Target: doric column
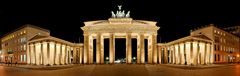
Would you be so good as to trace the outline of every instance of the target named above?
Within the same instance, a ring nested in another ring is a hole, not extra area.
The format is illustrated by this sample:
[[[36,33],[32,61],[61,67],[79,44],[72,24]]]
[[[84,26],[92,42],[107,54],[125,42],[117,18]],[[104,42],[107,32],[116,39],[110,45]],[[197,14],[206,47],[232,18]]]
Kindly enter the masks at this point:
[[[131,51],[132,53],[131,44],[131,33],[127,33],[126,38],[126,61],[127,63],[131,63],[132,59]]]
[[[80,53],[79,58],[79,63],[82,64],[83,56],[83,47],[81,45],[79,49],[79,55]],[[66,52],[66,54],[67,54],[67,53]]]
[[[42,48],[42,52],[43,60],[43,64],[45,65],[49,64],[48,56],[48,52],[47,43],[45,40],[43,43],[42,41],[42,46],[43,44]]]
[[[62,51],[61,56],[61,64],[65,64],[66,62],[66,55],[65,57],[66,53],[66,45],[61,45],[61,53]],[[76,55],[74,55],[75,56],[74,59],[76,63]],[[75,50],[75,52],[76,52],[76,51]]]
[[[89,53],[88,55],[89,49],[89,35],[88,34],[84,34],[84,64],[88,63],[89,59],[88,61],[88,57]]]
[[[205,54],[204,56],[205,52],[205,43],[201,42],[199,44],[199,49],[200,47],[199,52],[200,58],[199,62],[200,60],[200,64],[204,64],[204,60],[205,56],[204,58]]]
[[[31,55],[31,59],[30,57],[31,61],[31,64],[35,64],[35,54],[34,47],[34,43],[31,43],[30,45],[30,49],[31,53],[30,51]]]
[[[102,46],[103,39],[101,38],[103,38],[101,34],[99,34],[101,33],[97,34],[97,40],[96,38],[97,43],[96,41],[97,46],[96,57],[96,63],[99,64],[103,62],[101,61],[105,61],[102,59],[105,59],[100,56],[102,56],[102,52],[103,44]]]
[[[161,46],[158,46],[158,60],[159,58],[158,63],[161,64],[161,58],[162,60],[161,56],[162,50]]]
[[[35,51],[36,61],[36,65],[40,65],[41,59],[41,54],[40,56],[41,52],[41,44],[42,43],[39,42],[35,43]]]
[[[104,64],[104,39],[103,34],[100,39],[101,39],[101,43],[100,41],[101,45],[101,53],[100,51],[101,54],[100,55],[101,59],[100,60],[101,64]]]
[[[140,53],[141,63],[145,63],[145,47],[144,44],[145,46],[144,38],[145,40],[144,35],[145,34],[140,34]]]
[[[175,50],[176,52],[174,45],[171,45],[171,46],[173,50],[173,64],[176,64],[176,59]]]
[[[152,50],[153,54],[152,52],[153,57],[152,60],[153,58],[153,63],[155,63],[156,65],[157,61],[157,46],[156,48],[157,44],[157,39],[155,38],[157,38],[156,34],[153,34],[152,37]]]
[[[208,42],[206,46],[207,46],[206,53],[207,51],[206,56],[206,63],[209,64],[211,60],[210,55],[211,51],[209,50],[211,50],[210,46],[211,46]]]
[[[168,62],[168,51],[166,46],[164,46],[164,63],[167,64]]]
[[[137,35],[137,63],[140,64],[141,62],[141,41],[140,43],[141,39],[140,41],[140,35]]]
[[[56,43],[56,52],[55,56],[56,54],[55,59],[55,64],[60,64],[61,60],[60,61],[61,55],[60,56],[61,50],[61,44],[60,43]]]
[[[114,63],[115,59],[115,38],[113,33],[111,33],[110,36],[109,43],[110,41],[109,45],[110,43],[109,53],[110,58],[109,56],[109,62],[112,63]]]
[[[198,56],[197,57],[198,53],[197,55],[198,49],[198,42],[197,41],[193,41],[192,44],[192,50],[193,48],[192,52],[193,50],[192,54],[192,58],[191,59],[193,64],[196,65],[197,64],[197,60]]]
[[[167,46],[168,52],[169,50],[169,55],[168,56],[169,60],[168,63],[172,63],[172,51],[169,46]]]
[[[192,64],[191,63],[190,59],[191,57],[190,58],[191,46],[191,42],[186,42],[185,45],[185,55],[187,56],[185,56],[187,64],[188,65]]]
[[[89,38],[89,48],[90,46],[89,51],[89,64],[92,64],[93,62],[93,37],[91,35]]]
[[[151,35],[149,36],[148,37],[148,63],[151,64],[152,63],[153,51],[152,53],[153,49],[153,36]]]
[[[30,56],[31,56],[31,51],[30,48],[31,48],[28,43],[27,43],[26,47],[27,46],[27,64],[30,64],[31,63],[31,59]],[[0,60],[0,62],[2,61]],[[0,58],[1,59],[1,58]]]
[[[180,59],[180,64],[184,64],[184,60],[185,62],[184,57],[184,43],[180,43],[179,46],[180,46],[180,50],[179,54],[180,58],[179,61]]]
[[[67,64],[71,64],[71,60],[70,62],[71,58],[70,60],[71,53],[70,49],[71,50],[70,46],[66,46],[67,50],[66,48],[67,52],[67,59],[66,57],[67,61]]]
[[[55,56],[55,42],[49,42],[49,64],[52,65],[53,65],[55,61],[54,56],[55,58],[54,54]]]
[[[177,43],[175,46],[174,44],[175,52],[175,63],[178,64],[180,63],[179,56],[179,45]]]

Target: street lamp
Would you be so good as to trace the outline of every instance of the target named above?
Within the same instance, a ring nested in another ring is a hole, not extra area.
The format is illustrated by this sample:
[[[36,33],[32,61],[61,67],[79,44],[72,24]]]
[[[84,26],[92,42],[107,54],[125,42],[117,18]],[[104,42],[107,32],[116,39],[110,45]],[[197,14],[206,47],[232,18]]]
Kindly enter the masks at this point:
[[[106,60],[109,60],[109,57],[106,57]]]
[[[136,57],[133,57],[133,60],[136,60]]]

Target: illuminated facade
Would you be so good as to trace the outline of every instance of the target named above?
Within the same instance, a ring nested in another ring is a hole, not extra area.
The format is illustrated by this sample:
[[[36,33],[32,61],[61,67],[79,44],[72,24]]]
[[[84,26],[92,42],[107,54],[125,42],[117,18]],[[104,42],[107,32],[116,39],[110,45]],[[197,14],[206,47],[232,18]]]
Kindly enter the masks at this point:
[[[165,44],[158,44],[158,49],[159,63],[180,64],[190,65],[205,64],[209,64],[213,63],[213,52],[212,48],[213,48],[212,44],[212,40],[205,36],[206,35],[198,34],[200,35],[195,35],[189,36],[179,39],[175,40]]]
[[[77,44],[73,43],[57,38],[50,36],[41,36],[40,35],[33,37],[29,43],[28,42],[29,48],[28,46],[29,50],[27,52],[28,60],[28,64],[45,65],[61,65],[66,64],[79,63],[83,63],[81,62],[82,60],[82,44]]]
[[[239,53],[240,42],[239,41],[239,37],[236,36],[223,30],[216,27],[212,24],[208,25],[210,26],[205,27],[195,30],[191,31],[191,35],[174,41],[168,43],[162,44],[158,44],[158,49],[159,63],[163,63],[182,64],[193,65],[200,64],[219,63],[227,63],[240,62]]]
[[[240,46],[239,37],[224,30],[220,29],[216,27],[212,24],[211,24],[207,27],[201,28],[197,30],[192,31],[191,34],[191,35],[195,35],[200,33],[203,34],[212,40],[213,40],[213,45],[214,49],[213,47],[214,53],[214,63],[224,63],[239,62],[239,52]]]
[[[1,60],[0,62],[2,62],[23,63],[23,64],[27,63],[27,52],[28,48],[26,47],[28,47],[27,43],[28,43],[30,38],[34,37],[34,36],[39,34],[48,36],[49,35],[50,35],[49,31],[45,29],[41,28],[40,28],[32,25],[26,24],[28,25],[25,25],[9,33],[4,35],[1,39],[1,49],[0,53],[1,57],[0,55]]]
[[[112,13],[112,17],[107,20],[103,20],[93,21],[84,22],[85,26],[80,28],[83,30],[84,34],[84,63],[93,63],[93,40],[96,39],[96,48],[97,46],[96,53],[96,63],[99,64],[104,63],[104,39],[108,38],[110,43],[108,44],[110,45],[109,52],[109,61],[112,65],[113,64],[115,60],[115,38],[125,38],[126,40],[126,63],[132,63],[132,43],[131,43],[133,38],[137,39],[137,63],[145,63],[145,59],[144,40],[147,39],[148,41],[148,63],[157,63],[157,51],[156,47],[157,41],[157,32],[159,28],[159,27],[156,26],[156,22],[151,21],[135,20],[131,19],[133,18],[129,18],[130,16],[130,11],[126,14],[121,10],[121,6],[119,6],[119,10],[115,15],[113,11]]]

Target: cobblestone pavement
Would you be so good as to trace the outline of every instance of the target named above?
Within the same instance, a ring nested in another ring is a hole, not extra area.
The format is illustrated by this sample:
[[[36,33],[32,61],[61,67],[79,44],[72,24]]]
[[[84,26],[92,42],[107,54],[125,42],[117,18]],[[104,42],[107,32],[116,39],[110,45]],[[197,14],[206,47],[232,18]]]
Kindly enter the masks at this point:
[[[109,65],[71,65],[71,68],[59,69],[52,70],[44,69],[37,69],[37,70],[29,68],[31,67],[32,66],[27,66],[28,68],[22,68],[23,66],[17,68],[13,66],[12,67],[1,65],[0,66],[0,76],[240,76],[240,64],[236,65],[217,65],[199,66],[195,67],[197,66],[192,67],[192,66],[172,65],[147,65],[127,64],[117,64],[111,65],[107,64]],[[33,66],[33,68],[39,67],[37,66]],[[58,66],[61,67],[67,67],[65,66]],[[196,68],[194,69],[188,69],[190,68]]]

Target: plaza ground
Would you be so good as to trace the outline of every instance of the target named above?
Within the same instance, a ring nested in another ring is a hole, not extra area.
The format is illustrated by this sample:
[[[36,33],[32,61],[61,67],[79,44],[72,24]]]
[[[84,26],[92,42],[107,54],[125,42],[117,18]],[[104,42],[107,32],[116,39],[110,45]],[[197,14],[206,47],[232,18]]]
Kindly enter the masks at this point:
[[[240,76],[240,64],[229,64],[215,65],[217,64],[209,65],[192,66],[176,65],[165,64],[159,65],[153,65],[145,64],[147,65],[131,64],[116,64],[112,65],[108,64],[103,64],[105,65],[72,65],[56,66],[48,67],[23,65],[19,65],[15,66],[16,65],[10,66],[4,65],[0,65],[0,76]],[[47,69],[49,68],[56,68],[54,69]]]

